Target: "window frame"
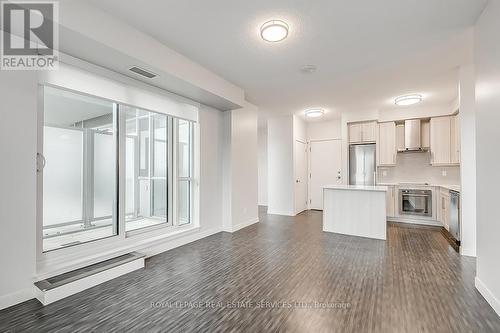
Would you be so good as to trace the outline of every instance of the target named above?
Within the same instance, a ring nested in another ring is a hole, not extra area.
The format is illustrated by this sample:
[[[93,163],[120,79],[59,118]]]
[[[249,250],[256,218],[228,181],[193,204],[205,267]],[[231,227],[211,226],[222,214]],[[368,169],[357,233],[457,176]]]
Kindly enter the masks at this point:
[[[194,122],[185,119],[175,118],[174,121],[175,125],[174,125],[176,153],[176,160],[174,164],[175,172],[175,190],[176,195],[175,210],[178,214],[179,209],[179,205],[178,198],[180,198],[179,191],[179,184],[182,180],[189,183],[188,190],[189,188],[189,209],[188,207],[189,221],[186,223],[180,224],[180,220],[178,215],[176,214],[174,222],[179,226],[189,225],[193,223],[193,198],[195,179],[195,175],[194,160],[195,156],[194,151],[194,138],[195,140],[194,131]],[[178,136],[179,128],[179,120],[187,121],[189,128],[189,176],[187,177],[179,175],[178,165],[179,166],[177,158],[180,156],[179,151],[180,147],[179,146]]]

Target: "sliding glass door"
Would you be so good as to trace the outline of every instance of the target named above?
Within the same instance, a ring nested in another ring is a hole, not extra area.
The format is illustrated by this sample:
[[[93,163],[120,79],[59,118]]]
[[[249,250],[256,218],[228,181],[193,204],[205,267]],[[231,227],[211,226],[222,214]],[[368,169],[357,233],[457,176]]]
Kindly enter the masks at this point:
[[[193,122],[172,117],[165,114],[119,104],[110,101],[50,87],[44,87],[43,138],[43,149],[39,153],[39,168],[42,186],[41,196],[43,251],[54,250],[114,236],[129,237],[139,230],[145,231],[189,225],[193,220],[193,139],[194,127]],[[117,199],[122,194],[123,203]]]
[[[168,116],[139,109],[123,106],[120,112],[125,115],[126,143],[126,188],[125,192],[126,210],[125,230],[130,231],[156,225],[168,225],[171,220],[169,216],[169,189],[169,164],[171,151],[169,138],[171,133],[170,126],[171,120]]]
[[[43,250],[46,251],[112,236],[117,234],[117,205],[116,189],[117,167],[116,163],[117,139],[117,122],[118,118],[117,105],[107,101],[46,87],[44,97],[43,157],[45,166],[43,170]]]

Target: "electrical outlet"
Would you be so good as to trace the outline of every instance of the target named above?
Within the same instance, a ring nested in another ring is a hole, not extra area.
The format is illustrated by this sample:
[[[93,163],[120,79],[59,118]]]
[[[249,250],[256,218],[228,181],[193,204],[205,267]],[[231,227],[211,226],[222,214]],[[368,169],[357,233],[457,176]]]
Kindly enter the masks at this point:
[[[447,176],[447,171],[443,169],[442,172],[442,176],[445,177]]]
[[[383,177],[386,177],[387,176],[387,172],[385,169],[382,173]]]

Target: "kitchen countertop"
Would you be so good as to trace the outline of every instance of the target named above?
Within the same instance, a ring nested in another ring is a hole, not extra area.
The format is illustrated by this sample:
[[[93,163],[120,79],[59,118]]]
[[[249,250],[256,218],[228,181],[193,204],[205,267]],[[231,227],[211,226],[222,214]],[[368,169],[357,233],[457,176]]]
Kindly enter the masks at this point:
[[[460,185],[453,185],[433,184],[429,184],[413,183],[407,182],[409,183],[378,183],[378,185],[387,186],[398,186],[402,187],[406,186],[411,187],[413,186],[418,187],[438,187],[459,192],[461,191],[461,189]]]
[[[385,186],[376,186],[356,185],[341,185],[337,184],[335,185],[329,185],[323,186],[323,189],[345,190],[369,191],[374,191],[385,192],[389,189]]]

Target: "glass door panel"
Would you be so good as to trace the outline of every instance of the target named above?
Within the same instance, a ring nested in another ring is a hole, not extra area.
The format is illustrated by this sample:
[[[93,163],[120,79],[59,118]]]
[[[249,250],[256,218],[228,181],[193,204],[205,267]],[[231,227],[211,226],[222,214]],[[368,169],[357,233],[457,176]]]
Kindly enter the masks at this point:
[[[161,224],[168,225],[168,163],[169,159],[168,138],[169,131],[168,126],[169,118],[165,115],[130,107],[122,107],[121,111],[125,118],[126,154],[125,160],[126,186],[125,192],[126,210],[126,231],[130,231]]]
[[[42,172],[43,181],[43,252],[117,235],[116,196],[116,156],[117,138],[116,133],[117,115],[117,106],[108,101],[49,87],[44,87],[44,104],[43,153],[46,163]]]

